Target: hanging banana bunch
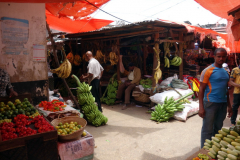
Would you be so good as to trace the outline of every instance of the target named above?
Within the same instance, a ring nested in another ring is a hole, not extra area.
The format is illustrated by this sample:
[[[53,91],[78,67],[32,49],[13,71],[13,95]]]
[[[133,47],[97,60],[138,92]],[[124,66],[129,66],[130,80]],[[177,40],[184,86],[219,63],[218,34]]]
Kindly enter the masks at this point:
[[[56,73],[58,77],[63,78],[68,78],[71,73],[72,69],[72,65],[71,64],[67,58],[65,54],[64,50],[63,48],[63,53],[65,58],[63,62],[58,68],[51,70],[52,73]]]
[[[169,57],[170,49],[169,48],[170,42],[165,42],[164,45],[164,49],[165,53],[164,58],[165,63],[164,67],[165,67],[169,68],[170,66],[170,62],[167,56],[168,55]]]
[[[101,50],[97,50],[96,55],[94,58],[96,59],[101,63],[105,62],[104,61],[105,56],[102,54]]]
[[[76,54],[74,57],[74,62],[72,63],[76,66],[79,66],[81,63],[81,59],[80,55]]]
[[[180,57],[176,54],[175,55],[175,56],[170,62],[171,65],[176,66],[180,66],[182,62],[182,58]],[[183,52],[183,45],[181,43],[179,44],[180,52]],[[177,52],[177,47],[175,43],[176,49]]]
[[[67,57],[66,57],[69,61],[71,63],[75,62],[74,61],[74,56],[72,52],[68,53]]]
[[[116,65],[118,62],[118,57],[115,52],[110,52],[109,55],[110,60],[111,64],[112,65]]]
[[[160,48],[159,50],[158,45],[156,42],[155,47],[153,47],[154,50],[156,54],[157,62],[158,63],[156,68],[154,69],[155,71],[154,78],[156,82],[157,85],[159,79],[160,79],[162,75],[162,71],[160,69],[160,57],[159,56],[160,52]]]

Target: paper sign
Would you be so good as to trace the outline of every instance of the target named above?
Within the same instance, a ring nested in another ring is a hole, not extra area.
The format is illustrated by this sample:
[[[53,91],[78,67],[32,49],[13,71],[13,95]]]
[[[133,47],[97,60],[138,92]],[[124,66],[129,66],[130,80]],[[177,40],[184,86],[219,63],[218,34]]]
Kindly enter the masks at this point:
[[[2,44],[6,46],[2,50],[4,54],[19,55],[22,53],[25,55],[29,55],[28,54],[27,48],[26,48],[23,46],[27,43],[29,35],[29,24],[28,20],[12,18],[8,17],[2,17],[1,20],[2,39]]]
[[[43,45],[38,45],[34,44],[33,47],[33,61],[44,62],[46,60],[45,51],[45,46]]]

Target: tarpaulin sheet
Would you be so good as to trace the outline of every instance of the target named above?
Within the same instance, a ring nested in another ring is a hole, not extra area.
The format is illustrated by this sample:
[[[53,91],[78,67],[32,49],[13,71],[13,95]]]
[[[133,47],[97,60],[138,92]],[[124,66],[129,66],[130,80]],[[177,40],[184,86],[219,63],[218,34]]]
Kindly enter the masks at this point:
[[[216,15],[223,18],[227,19],[232,20],[232,16],[228,16],[227,12],[236,7],[239,5],[240,5],[240,0],[194,0],[198,3],[203,7],[211,12]]]
[[[240,51],[240,42],[234,42],[233,43],[232,38],[230,38],[228,34],[222,34],[217,32],[210,29],[202,28],[194,26],[184,23],[179,22],[175,22],[168,20],[158,19],[161,21],[171,23],[180,24],[184,26],[185,26],[188,31],[189,32],[200,33],[201,35],[200,39],[201,37],[202,41],[204,37],[208,35],[218,35],[223,38],[216,41],[213,41],[213,45],[218,48],[225,48],[228,52],[229,53],[234,53],[232,52],[239,53]]]
[[[55,16],[63,17],[64,16],[73,16],[75,20],[76,19],[80,17],[84,17],[90,14],[91,14],[97,10],[98,9],[94,6],[100,7],[104,4],[108,2],[110,0],[87,0],[91,3],[86,2],[88,1],[81,0],[83,1],[77,1],[73,3],[46,3],[46,9]],[[96,6],[91,5],[90,3],[94,4]]]
[[[60,17],[67,16],[73,16],[74,18],[75,19],[87,16],[87,15],[91,14],[104,4],[108,2],[110,0],[88,0],[88,2],[84,0],[79,1],[67,0],[0,0],[0,2],[6,2],[11,3],[9,2],[18,3],[46,3],[46,9],[51,13],[56,16]],[[95,6],[91,5],[94,4]]]
[[[49,23],[50,28],[58,30],[65,32],[72,33],[84,32],[93,31],[101,28],[113,22],[114,21],[108,20],[89,18],[87,18],[79,20],[73,20],[67,17],[63,17],[59,18],[46,11],[46,18],[48,25]]]

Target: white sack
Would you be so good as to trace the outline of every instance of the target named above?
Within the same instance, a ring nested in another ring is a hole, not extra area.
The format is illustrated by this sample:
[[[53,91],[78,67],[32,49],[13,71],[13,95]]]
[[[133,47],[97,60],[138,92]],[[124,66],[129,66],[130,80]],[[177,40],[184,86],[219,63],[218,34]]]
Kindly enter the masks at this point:
[[[191,103],[189,104],[184,104],[185,108],[184,107],[183,111],[179,112],[175,112],[174,117],[176,120],[185,121],[187,120],[187,117],[191,116],[198,113],[199,109],[199,103],[195,102],[196,101],[191,101]]]
[[[170,86],[171,81],[174,79],[178,79],[177,73],[176,75],[175,73],[173,77],[169,77],[163,80],[160,84],[160,85],[169,86]]]
[[[165,91],[161,93],[157,93],[154,95],[150,97],[150,100],[154,103],[159,104],[163,104],[166,97],[168,97],[168,99],[172,97],[176,100],[182,97],[174,90],[168,90],[170,91]],[[181,89],[175,89],[181,94],[183,95],[181,96],[184,96],[192,92],[192,90],[190,89],[185,90]],[[186,98],[190,98],[193,96],[191,95]]]

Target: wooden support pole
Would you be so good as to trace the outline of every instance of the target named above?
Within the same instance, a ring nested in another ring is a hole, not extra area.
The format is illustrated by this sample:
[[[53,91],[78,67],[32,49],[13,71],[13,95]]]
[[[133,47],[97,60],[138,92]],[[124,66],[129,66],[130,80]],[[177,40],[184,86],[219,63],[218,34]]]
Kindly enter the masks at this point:
[[[152,74],[153,78],[152,76],[153,83],[152,84],[152,88],[155,88],[156,87],[156,83],[153,77],[154,77],[156,66],[157,68],[157,60],[156,56],[157,58],[157,54],[154,50],[153,61],[153,70]],[[156,46],[156,50],[159,51],[159,45],[158,38],[159,40],[159,35],[160,34],[156,33],[154,35],[154,39],[155,45],[157,42],[157,46],[154,45],[155,48]]]
[[[120,81],[120,46],[119,48],[120,41],[118,37],[116,44],[117,46],[117,54],[118,58],[117,69],[117,80]]]
[[[147,49],[147,45],[143,45],[144,49],[143,60],[143,66],[144,74],[147,75],[146,65],[147,53],[148,55],[147,51],[148,53]]]
[[[48,31],[49,36],[51,41],[51,43],[53,46],[53,53],[55,60],[55,61],[57,65],[57,67],[59,67],[59,63],[58,58],[56,52],[56,48],[55,41],[53,39],[50,29],[48,24],[46,22],[46,27]],[[80,108],[77,101],[76,100],[71,91],[65,79],[63,77],[62,79],[63,81],[65,86],[73,100],[77,108],[80,109]]]

